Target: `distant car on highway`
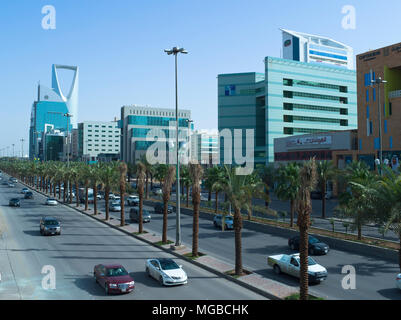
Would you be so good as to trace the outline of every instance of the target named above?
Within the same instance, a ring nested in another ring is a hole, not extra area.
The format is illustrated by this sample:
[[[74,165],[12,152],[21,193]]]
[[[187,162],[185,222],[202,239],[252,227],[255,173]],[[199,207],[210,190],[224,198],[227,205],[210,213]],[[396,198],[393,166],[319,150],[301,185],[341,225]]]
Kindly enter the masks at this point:
[[[326,254],[328,253],[330,249],[328,245],[327,244],[322,242],[318,239],[314,237],[309,235],[308,238],[308,246],[309,254],[311,255]],[[293,237],[288,240],[288,244],[292,250],[299,250],[299,246],[300,236],[298,235]]]
[[[45,204],[48,205],[57,205],[58,203],[56,199],[54,198],[49,198],[51,197],[47,198]]]
[[[229,215],[226,215],[224,219],[225,229],[232,229],[234,228],[234,224],[233,217]],[[222,226],[222,218],[223,218],[222,214],[217,214],[219,215],[215,215],[213,221],[214,226],[217,227],[221,228]]]
[[[33,199],[33,193],[30,191],[29,191],[25,193],[24,198],[25,199]]]
[[[135,195],[131,195],[127,197],[127,204],[130,206],[138,206],[139,204],[139,197]]]
[[[96,281],[100,286],[104,288],[106,295],[110,293],[127,293],[133,291],[135,287],[135,283],[133,279],[122,265],[116,264],[107,265],[99,264],[94,267],[94,276]]]
[[[273,267],[274,272],[277,274],[285,273],[295,277],[300,277],[300,260],[299,253],[290,255],[284,254],[269,256],[267,260],[268,265]],[[310,283],[319,283],[327,278],[327,269],[317,263],[313,258],[309,256],[308,259],[308,278]]]
[[[114,201],[110,203],[109,206],[109,210],[114,212],[118,212],[121,211],[121,206],[119,202],[114,202]]]
[[[149,259],[146,261],[145,268],[147,274],[157,280],[158,280],[161,285],[171,286],[174,285],[187,284],[188,279],[187,275],[183,269],[181,265],[177,265],[177,264],[174,260],[166,258],[156,258],[154,259]]]
[[[130,218],[132,221],[136,221],[139,222],[139,207],[135,207],[130,209]],[[144,209],[142,211],[142,220],[145,224],[145,222],[150,222],[151,220],[151,215],[149,211]]]
[[[9,182],[8,185],[8,187],[13,188],[15,187],[15,184],[11,182]]]
[[[20,199],[16,198],[13,198],[9,200],[9,206],[18,207],[20,207]]]
[[[396,284],[397,288],[401,290],[401,273],[397,275],[396,280]]]
[[[164,204],[162,203],[157,203],[154,208],[154,212],[159,214],[163,214],[164,206]],[[167,213],[169,214],[173,212],[173,207],[170,205],[168,205],[167,209]]]
[[[43,235],[53,235],[51,234],[60,235],[61,233],[61,224],[56,218],[52,217],[43,217],[40,221],[40,233]]]
[[[29,191],[29,189],[25,187],[21,190],[22,195],[23,194],[24,194]]]
[[[18,181],[16,178],[12,177],[10,177],[9,180],[10,181],[14,183],[17,183]]]
[[[2,184],[3,185],[8,185],[8,182],[7,181],[3,181]]]
[[[163,193],[161,188],[159,187],[154,187],[152,190],[153,194],[156,195],[162,195]]]

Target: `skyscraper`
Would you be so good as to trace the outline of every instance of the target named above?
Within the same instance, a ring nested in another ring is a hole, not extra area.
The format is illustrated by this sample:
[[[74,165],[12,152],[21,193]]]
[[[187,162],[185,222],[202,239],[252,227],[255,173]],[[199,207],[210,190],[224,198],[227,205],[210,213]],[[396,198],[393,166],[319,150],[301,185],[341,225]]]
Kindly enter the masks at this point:
[[[45,133],[54,130],[58,130],[65,133],[70,132],[77,120],[76,116],[78,108],[78,67],[55,65],[52,66],[52,89],[38,83],[37,100],[33,102],[30,123],[29,146],[29,155],[30,159],[38,158],[44,161],[43,146],[43,137]],[[69,93],[67,97],[62,93],[57,73],[57,69],[67,69],[75,71],[73,82]],[[72,118],[64,116],[67,113],[73,114]]]

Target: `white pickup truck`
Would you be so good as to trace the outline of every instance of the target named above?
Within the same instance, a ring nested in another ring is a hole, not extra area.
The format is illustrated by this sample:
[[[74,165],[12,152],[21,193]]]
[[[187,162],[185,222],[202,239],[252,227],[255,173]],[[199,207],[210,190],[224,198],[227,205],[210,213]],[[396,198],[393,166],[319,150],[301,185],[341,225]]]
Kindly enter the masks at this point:
[[[284,273],[300,278],[300,260],[299,253],[296,254],[290,254],[292,255],[283,254],[268,256],[267,261],[268,265],[273,267],[273,269],[276,274]],[[308,257],[308,274],[309,282],[314,283],[319,283],[327,278],[327,269],[317,263],[312,257]]]

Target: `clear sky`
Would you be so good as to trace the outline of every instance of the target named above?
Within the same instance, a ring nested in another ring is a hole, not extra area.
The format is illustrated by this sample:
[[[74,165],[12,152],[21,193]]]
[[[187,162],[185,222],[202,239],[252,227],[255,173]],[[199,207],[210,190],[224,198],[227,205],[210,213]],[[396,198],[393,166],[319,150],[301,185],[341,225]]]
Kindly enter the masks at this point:
[[[37,81],[51,87],[51,67],[53,63],[80,66],[79,122],[90,120],[108,121],[120,116],[120,106],[130,104],[147,105],[155,107],[174,107],[174,58],[163,53],[163,49],[182,45],[190,54],[179,56],[179,106],[190,109],[197,129],[217,128],[217,75],[223,73],[264,71],[263,58],[267,55],[280,57],[281,39],[280,28],[327,36],[353,47],[355,54],[395,43],[401,42],[401,0],[327,0],[323,1],[309,0],[201,0],[0,0],[0,149],[15,144],[16,154],[21,148],[20,138],[25,138],[24,151],[28,151],[28,135],[31,107],[36,95]],[[56,10],[56,30],[46,30],[42,29],[42,8],[46,5],[53,5]],[[344,16],[341,11],[344,5],[353,5],[356,10],[356,30],[343,30],[341,22]]]

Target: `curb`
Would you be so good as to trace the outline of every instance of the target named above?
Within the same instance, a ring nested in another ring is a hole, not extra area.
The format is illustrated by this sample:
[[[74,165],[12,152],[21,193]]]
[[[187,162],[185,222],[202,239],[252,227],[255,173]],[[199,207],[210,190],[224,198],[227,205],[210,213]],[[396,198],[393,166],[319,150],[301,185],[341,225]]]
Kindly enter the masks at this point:
[[[119,225],[113,225],[104,220],[98,218],[92,214],[89,214],[78,208],[73,206],[71,206],[67,203],[63,203],[56,199],[59,203],[84,215],[91,218],[112,228],[120,231],[137,239],[162,250],[195,265],[212,273],[219,276],[259,294],[271,300],[285,300],[268,292],[253,286],[247,283],[225,274],[210,267],[206,265],[200,263],[195,260],[187,258],[187,257],[178,253],[174,250],[169,249],[162,246],[157,245],[154,243],[137,235],[133,234],[128,231],[121,229]],[[49,196],[41,191],[37,190],[26,184],[21,181],[19,182],[34,191],[44,196]]]

